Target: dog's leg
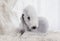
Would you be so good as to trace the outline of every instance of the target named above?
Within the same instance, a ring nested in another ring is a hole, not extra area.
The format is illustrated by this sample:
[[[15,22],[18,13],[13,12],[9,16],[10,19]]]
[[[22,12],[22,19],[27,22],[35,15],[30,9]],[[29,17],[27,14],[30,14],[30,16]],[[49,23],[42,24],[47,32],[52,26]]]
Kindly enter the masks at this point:
[[[25,31],[26,30],[21,30],[20,32],[22,36],[23,34]]]
[[[25,29],[22,29],[18,28],[17,30],[17,34],[18,33],[21,35],[23,35],[25,31]]]

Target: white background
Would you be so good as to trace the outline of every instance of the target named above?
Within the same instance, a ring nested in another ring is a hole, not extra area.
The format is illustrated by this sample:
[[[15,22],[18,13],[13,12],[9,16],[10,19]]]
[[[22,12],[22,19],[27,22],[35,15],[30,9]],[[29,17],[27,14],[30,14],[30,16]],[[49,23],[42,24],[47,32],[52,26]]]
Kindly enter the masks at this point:
[[[13,12],[14,10],[17,14],[19,21],[20,19],[20,17],[24,8],[28,5],[29,5],[29,4],[34,6],[36,10],[39,17],[44,17],[48,20],[49,24],[49,31],[60,31],[60,0],[17,0],[16,4],[14,5]]]

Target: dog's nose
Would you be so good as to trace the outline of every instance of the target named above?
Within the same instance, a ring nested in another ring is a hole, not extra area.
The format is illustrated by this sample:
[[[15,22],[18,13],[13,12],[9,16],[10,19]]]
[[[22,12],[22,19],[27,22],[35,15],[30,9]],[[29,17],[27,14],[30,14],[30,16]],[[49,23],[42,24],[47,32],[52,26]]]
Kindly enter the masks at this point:
[[[36,29],[36,26],[33,26],[32,29]]]

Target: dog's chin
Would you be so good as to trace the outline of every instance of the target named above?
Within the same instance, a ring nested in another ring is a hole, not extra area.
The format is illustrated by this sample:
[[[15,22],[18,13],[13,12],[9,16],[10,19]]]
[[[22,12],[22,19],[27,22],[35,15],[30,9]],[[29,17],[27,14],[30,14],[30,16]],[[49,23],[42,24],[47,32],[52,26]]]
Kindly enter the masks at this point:
[[[31,29],[28,29],[28,31],[31,31]]]
[[[30,29],[32,30],[29,32],[36,32],[36,28],[35,30]]]

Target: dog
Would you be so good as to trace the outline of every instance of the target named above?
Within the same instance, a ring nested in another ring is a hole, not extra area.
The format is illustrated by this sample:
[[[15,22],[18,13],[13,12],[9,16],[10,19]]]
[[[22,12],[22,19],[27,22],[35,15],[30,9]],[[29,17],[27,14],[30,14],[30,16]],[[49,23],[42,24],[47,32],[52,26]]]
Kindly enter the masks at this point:
[[[38,17],[36,12],[35,8],[29,5],[29,6],[26,7],[23,11],[21,18],[20,29],[19,30],[21,34],[21,35],[26,31],[35,32],[46,33],[47,29],[48,26],[47,21],[46,19],[42,17]]]

